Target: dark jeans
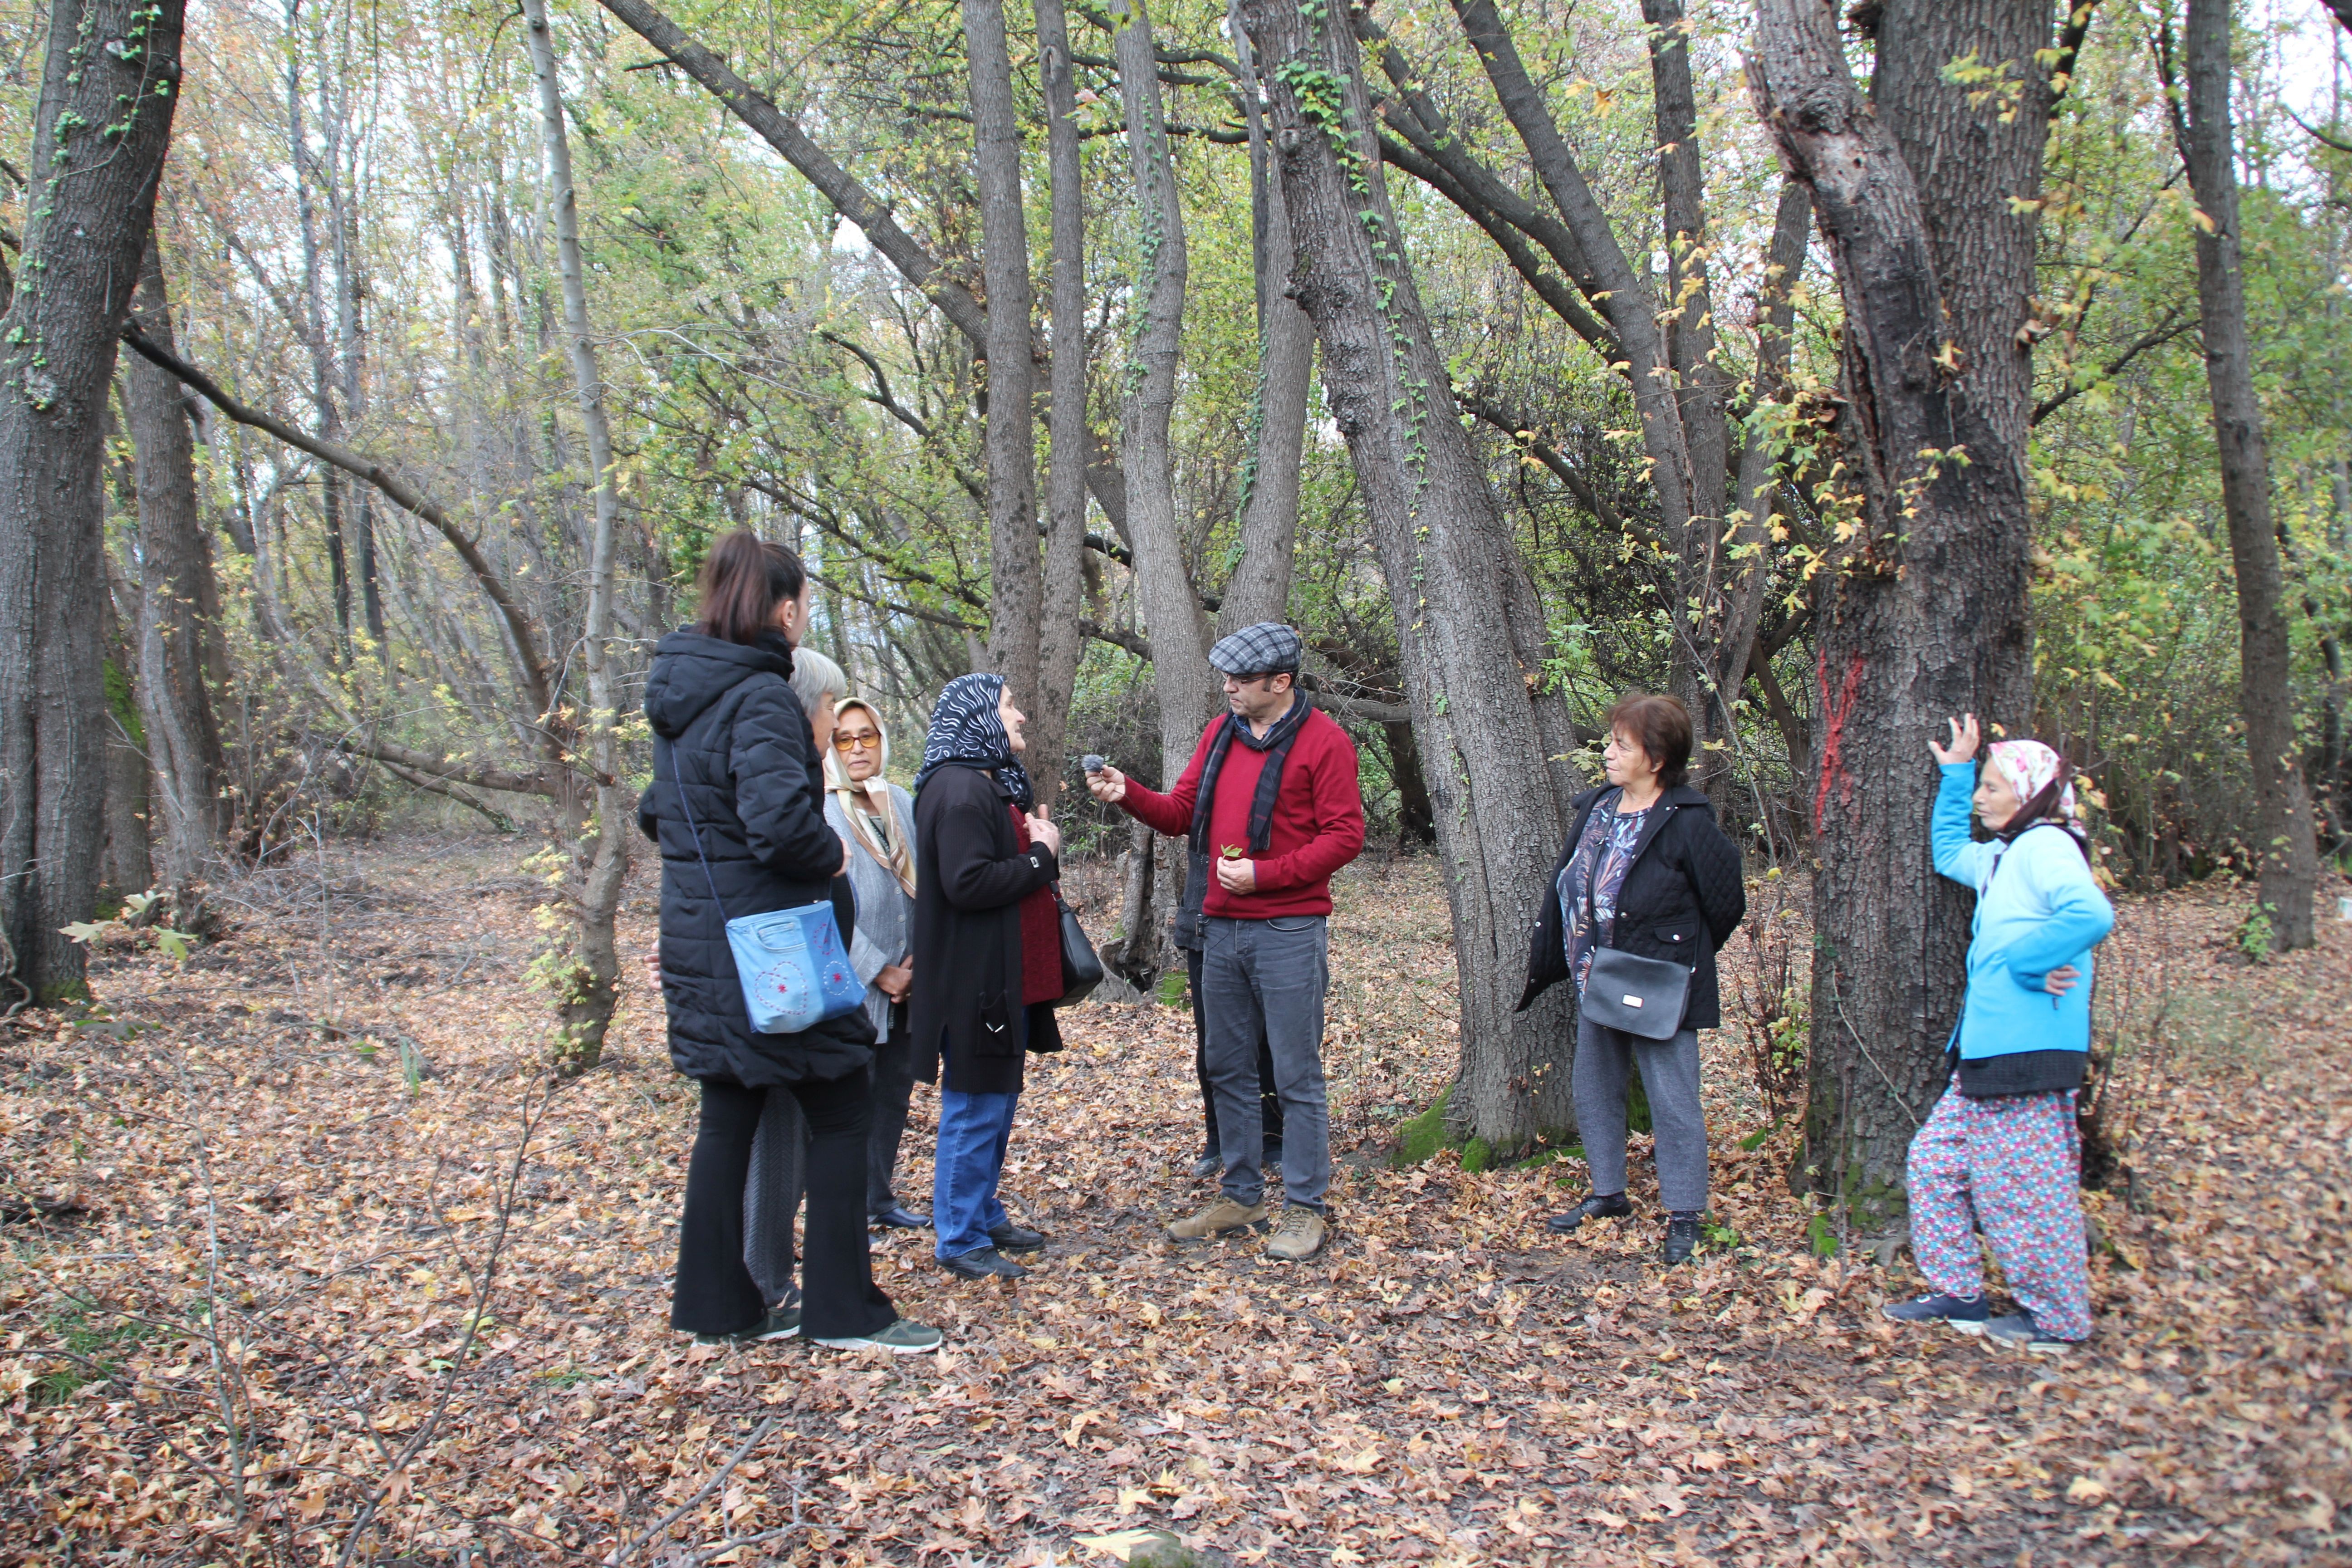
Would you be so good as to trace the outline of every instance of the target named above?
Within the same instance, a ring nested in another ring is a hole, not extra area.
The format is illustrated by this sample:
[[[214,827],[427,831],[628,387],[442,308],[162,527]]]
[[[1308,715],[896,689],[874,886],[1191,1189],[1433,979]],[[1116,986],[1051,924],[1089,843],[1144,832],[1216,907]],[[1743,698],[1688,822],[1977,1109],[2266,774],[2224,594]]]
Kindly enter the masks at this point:
[[[1201,1092],[1204,1120],[1203,1153],[1214,1157],[1221,1152],[1221,1145],[1216,1119],[1216,1100],[1207,1064],[1207,1028],[1202,1002],[1202,952],[1198,948],[1185,950],[1196,1037],[1196,1074]],[[1282,1104],[1277,1091],[1270,1043],[1261,1026],[1258,1044],[1258,1070],[1263,1144],[1266,1153],[1279,1149],[1283,1142],[1284,1125]]]
[[[1202,960],[1210,1077],[1217,1095],[1225,1196],[1245,1206],[1257,1205],[1263,1193],[1260,1101],[1264,1081],[1257,1058],[1261,1040],[1271,1047],[1274,1081],[1282,1100],[1285,1124],[1282,1169],[1286,1202],[1323,1213],[1329,1179],[1328,1097],[1320,1052],[1328,978],[1327,917],[1282,916],[1258,920],[1212,918],[1204,921]]]
[[[898,1205],[892,1184],[898,1151],[908,1115],[915,1070],[914,1048],[905,1004],[891,1006],[888,1036],[877,1046],[873,1068],[872,1116],[867,1145],[866,1209],[869,1216],[883,1213]]]
[[[872,1333],[896,1321],[895,1309],[872,1280],[865,1223],[865,1150],[869,1115],[869,1079],[862,1071],[837,1079],[799,1083],[772,1090],[705,1079],[699,1121],[688,1173],[670,1325],[680,1331],[719,1334],[741,1331],[760,1323],[767,1305],[744,1260],[744,1197],[753,1141],[770,1092],[793,1094],[808,1125],[807,1215],[803,1263],[803,1332],[811,1337],[850,1337]]]

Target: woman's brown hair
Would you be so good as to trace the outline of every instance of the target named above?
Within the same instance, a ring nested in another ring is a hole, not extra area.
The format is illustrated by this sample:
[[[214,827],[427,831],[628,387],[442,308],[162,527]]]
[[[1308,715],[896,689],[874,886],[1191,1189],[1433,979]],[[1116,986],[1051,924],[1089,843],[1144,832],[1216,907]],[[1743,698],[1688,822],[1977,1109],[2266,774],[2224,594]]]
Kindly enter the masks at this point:
[[[1607,712],[1603,721],[1610,732],[1622,729],[1637,740],[1656,771],[1660,789],[1673,789],[1685,782],[1693,742],[1693,723],[1687,709],[1680,700],[1672,696],[1634,693],[1621,699]]]
[[[802,563],[796,553],[782,545],[761,540],[748,530],[736,530],[715,540],[707,554],[699,578],[700,611],[696,628],[706,635],[746,646],[756,644],[762,635],[774,629],[778,606],[799,596],[806,578]]]

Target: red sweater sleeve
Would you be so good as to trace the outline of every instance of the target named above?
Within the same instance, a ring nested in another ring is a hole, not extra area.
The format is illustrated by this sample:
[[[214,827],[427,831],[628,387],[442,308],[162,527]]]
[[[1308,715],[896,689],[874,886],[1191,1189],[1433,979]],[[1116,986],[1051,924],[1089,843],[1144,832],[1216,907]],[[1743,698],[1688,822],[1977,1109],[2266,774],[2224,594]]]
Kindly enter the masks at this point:
[[[1307,804],[1313,817],[1312,837],[1298,848],[1282,857],[1258,859],[1254,866],[1257,890],[1270,893],[1322,883],[1360,854],[1366,836],[1356,751],[1344,731],[1326,715],[1317,713],[1302,742],[1312,733],[1316,742],[1308,758],[1300,758],[1295,749],[1289,763],[1309,763],[1311,791]]]
[[[1200,782],[1211,743],[1219,727],[1227,721],[1222,713],[1206,728],[1192,757],[1169,794],[1163,795],[1144,786],[1130,777],[1120,805],[1128,812],[1164,837],[1181,837],[1189,833],[1198,796]]]

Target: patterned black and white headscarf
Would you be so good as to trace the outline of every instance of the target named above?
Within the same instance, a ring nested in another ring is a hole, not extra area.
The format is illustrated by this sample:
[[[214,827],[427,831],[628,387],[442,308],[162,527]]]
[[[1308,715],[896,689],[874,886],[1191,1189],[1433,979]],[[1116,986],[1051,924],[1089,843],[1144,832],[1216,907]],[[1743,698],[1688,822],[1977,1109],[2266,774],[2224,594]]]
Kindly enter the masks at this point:
[[[945,687],[930,719],[922,764],[912,789],[919,794],[929,778],[942,766],[959,766],[988,772],[1011,791],[1015,804],[1025,813],[1034,806],[1031,781],[1013,753],[997,707],[1005,684],[1000,674],[982,672],[958,677]]]

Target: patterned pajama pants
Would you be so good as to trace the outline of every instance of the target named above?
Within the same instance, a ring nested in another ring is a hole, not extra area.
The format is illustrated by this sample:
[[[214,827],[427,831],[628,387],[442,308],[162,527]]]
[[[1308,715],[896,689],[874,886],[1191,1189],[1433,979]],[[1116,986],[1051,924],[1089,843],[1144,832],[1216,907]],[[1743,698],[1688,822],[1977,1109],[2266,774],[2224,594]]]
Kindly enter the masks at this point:
[[[1912,1250],[1932,1289],[1963,1298],[1982,1293],[1981,1258],[1970,1227],[1980,1228],[2016,1300],[2045,1335],[2074,1342],[2091,1334],[2084,1230],[2079,1190],[2079,1144],[2074,1090],[1971,1100],[1960,1092],[1957,1075],[1910,1145],[1907,1160]]]

